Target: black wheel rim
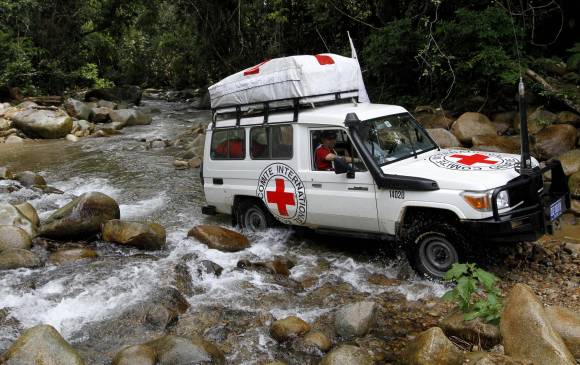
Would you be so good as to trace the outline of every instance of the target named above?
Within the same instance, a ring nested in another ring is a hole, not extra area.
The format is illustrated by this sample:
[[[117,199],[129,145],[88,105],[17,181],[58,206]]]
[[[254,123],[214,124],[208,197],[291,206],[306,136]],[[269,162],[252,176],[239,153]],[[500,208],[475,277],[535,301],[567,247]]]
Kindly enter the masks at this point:
[[[428,275],[437,278],[442,278],[446,271],[450,269],[453,264],[458,262],[458,253],[452,243],[443,236],[439,235],[428,235],[422,239],[419,249],[419,258]]]
[[[266,217],[264,213],[260,208],[256,207],[249,207],[244,214],[244,227],[252,231],[258,231],[265,230],[268,226]]]

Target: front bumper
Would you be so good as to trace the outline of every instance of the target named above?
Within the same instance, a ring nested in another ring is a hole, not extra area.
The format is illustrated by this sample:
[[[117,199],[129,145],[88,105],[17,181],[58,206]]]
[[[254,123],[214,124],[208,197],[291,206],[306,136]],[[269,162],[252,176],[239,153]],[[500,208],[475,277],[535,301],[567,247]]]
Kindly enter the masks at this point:
[[[555,222],[551,220],[552,216],[551,209],[553,205],[561,199],[563,203],[562,211],[570,208],[570,193],[562,167],[559,161],[551,161],[542,169],[537,168],[531,175],[523,175],[494,190],[492,197],[493,216],[482,220],[463,220],[461,223],[470,236],[492,242],[508,242],[531,241],[536,240],[546,233],[552,234]],[[499,214],[496,201],[499,192],[507,190],[510,196],[510,201],[522,202],[518,207],[504,214]],[[552,174],[552,181],[548,184],[543,184],[542,175],[549,170]]]

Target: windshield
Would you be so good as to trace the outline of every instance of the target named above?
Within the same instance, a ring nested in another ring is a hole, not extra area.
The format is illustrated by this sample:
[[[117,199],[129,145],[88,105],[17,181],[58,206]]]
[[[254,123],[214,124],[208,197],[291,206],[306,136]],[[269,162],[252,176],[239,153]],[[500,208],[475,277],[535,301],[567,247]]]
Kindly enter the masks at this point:
[[[437,147],[421,128],[420,128],[409,113],[400,114],[382,117],[371,120],[363,121],[359,129],[359,133],[362,139],[364,147],[369,151],[379,165],[384,165],[391,162],[419,154],[433,149]]]

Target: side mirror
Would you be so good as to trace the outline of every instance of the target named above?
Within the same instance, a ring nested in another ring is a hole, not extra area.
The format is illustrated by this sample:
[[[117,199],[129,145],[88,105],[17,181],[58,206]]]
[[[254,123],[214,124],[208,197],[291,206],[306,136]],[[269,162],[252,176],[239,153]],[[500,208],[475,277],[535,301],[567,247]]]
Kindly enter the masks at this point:
[[[338,158],[334,160],[334,168],[335,174],[342,174],[347,173],[347,178],[354,178],[354,169],[342,158]]]

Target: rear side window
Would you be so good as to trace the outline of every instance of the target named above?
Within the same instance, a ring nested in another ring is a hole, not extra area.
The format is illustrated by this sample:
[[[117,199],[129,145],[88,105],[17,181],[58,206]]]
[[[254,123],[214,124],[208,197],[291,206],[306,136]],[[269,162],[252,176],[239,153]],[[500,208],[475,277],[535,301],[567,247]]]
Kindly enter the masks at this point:
[[[245,129],[241,128],[236,129],[224,129],[214,130],[212,134],[211,150],[210,153],[212,159],[245,159]]]
[[[291,125],[269,125],[271,126],[257,127],[252,128],[250,132],[250,154],[252,159],[291,159],[293,155],[293,129]]]

